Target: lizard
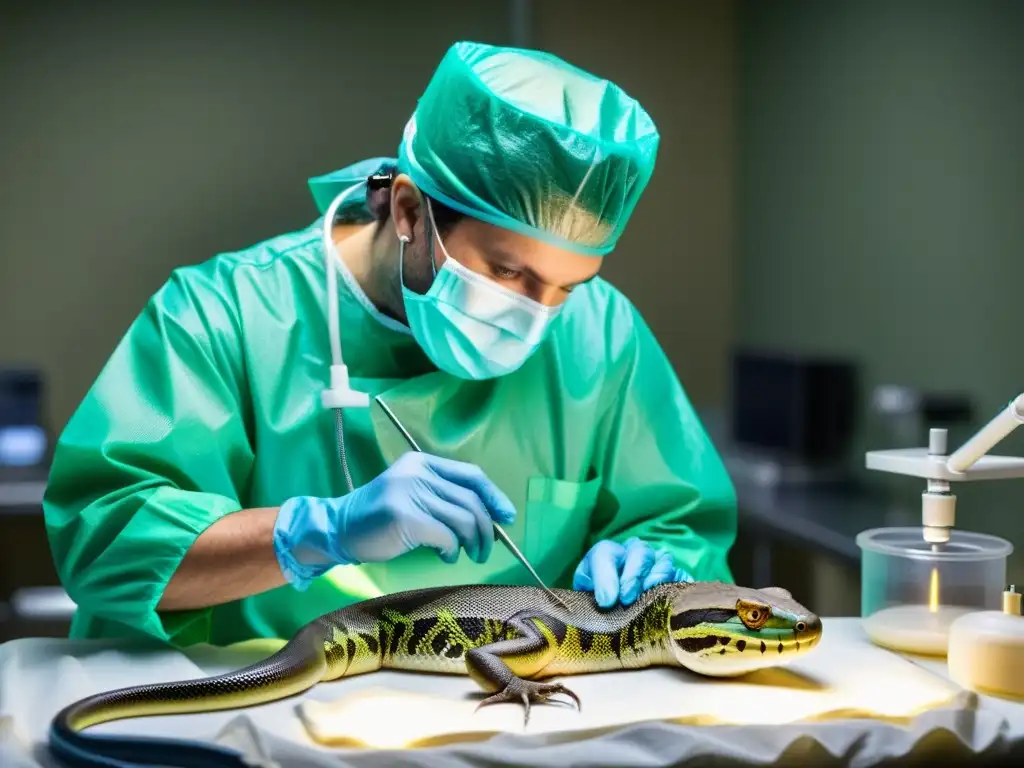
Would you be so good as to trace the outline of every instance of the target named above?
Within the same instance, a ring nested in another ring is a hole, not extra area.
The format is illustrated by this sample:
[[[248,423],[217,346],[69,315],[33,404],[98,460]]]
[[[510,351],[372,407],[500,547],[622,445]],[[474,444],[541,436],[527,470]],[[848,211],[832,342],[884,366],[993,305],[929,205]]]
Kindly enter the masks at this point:
[[[732,677],[787,662],[817,647],[822,633],[821,620],[780,587],[753,589],[720,582],[661,583],[642,593],[632,605],[599,609],[592,593],[565,589],[552,590],[557,600],[538,586],[474,585],[426,588],[371,598],[319,617],[301,628],[279,651],[244,669],[206,678],[135,686],[93,695],[65,706],[52,720],[49,736],[50,749],[61,759],[78,766],[126,766],[152,764],[191,766],[245,766],[240,755],[223,747],[190,741],[88,734],[83,731],[98,724],[133,717],[194,713],[248,707],[297,695],[320,683],[387,669],[415,672],[468,675],[485,693],[479,706],[513,701],[524,706],[524,726],[528,723],[531,703],[543,703],[560,693],[582,706],[578,695],[554,677],[656,666],[681,667],[706,677]]]

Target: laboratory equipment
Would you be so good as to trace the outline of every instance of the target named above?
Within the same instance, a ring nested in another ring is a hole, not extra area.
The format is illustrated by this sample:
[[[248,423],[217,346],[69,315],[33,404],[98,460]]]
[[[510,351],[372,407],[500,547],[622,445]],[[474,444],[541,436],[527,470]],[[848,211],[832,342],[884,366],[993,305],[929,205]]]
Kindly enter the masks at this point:
[[[954,620],[949,630],[948,653],[948,670],[952,680],[965,688],[981,693],[1024,698],[1024,619],[1021,615],[1021,595],[1012,584],[1003,594],[1002,610],[972,613]]]
[[[999,537],[954,530],[956,496],[950,492],[950,482],[1024,478],[1024,458],[985,454],[1024,420],[1024,395],[1020,395],[954,453],[947,456],[947,430],[931,429],[928,447],[867,452],[866,468],[926,479],[926,489],[922,495],[922,527],[881,529],[862,532],[857,539],[862,551],[862,614],[865,629],[875,643],[897,650],[946,656],[951,624],[967,615],[999,608],[1005,579],[1006,560],[1014,547]]]
[[[47,445],[46,432],[40,427],[35,425],[23,426],[8,426],[0,425],[0,467],[35,467],[41,465],[46,455]]]
[[[927,479],[927,489],[922,495],[922,518],[924,539],[933,545],[948,542],[955,520],[956,496],[950,492],[950,481],[967,481],[1024,478],[1024,457],[988,456],[986,453],[1024,421],[1024,394],[1021,394],[953,454],[947,457],[947,430],[931,428],[928,448],[918,448],[872,451],[866,453],[866,467],[870,469]]]
[[[896,384],[883,384],[873,388],[870,411],[873,418],[866,425],[870,440],[882,440],[892,448],[907,448],[917,446],[923,433],[927,433],[926,426],[956,429],[970,422],[973,417],[970,399],[965,395],[952,392],[929,391]],[[913,525],[919,517],[918,505],[907,498],[903,488],[903,480],[899,475],[885,474],[879,476],[878,488],[885,497],[885,525]]]
[[[525,556],[505,531],[504,531],[496,521],[493,525],[495,534],[516,558],[528,571],[538,584],[556,601],[565,607],[565,603],[553,592],[549,589]],[[398,430],[412,449],[417,452],[422,452],[418,444],[393,412],[378,395],[374,399],[392,423]]]
[[[42,425],[42,402],[43,382],[41,373],[34,370],[0,369],[0,467],[23,468],[40,466],[44,461],[49,446],[47,434]]]
[[[11,426],[42,425],[43,391],[43,377],[40,371],[29,369],[22,369],[0,368],[0,425]]]
[[[859,534],[856,541],[861,550],[861,614],[865,631],[875,644],[898,651],[937,656],[945,655],[948,630],[953,621],[966,613],[998,607],[1006,582],[1006,564],[1013,545],[998,537],[958,530],[952,531],[949,542],[937,549],[923,539],[920,527],[870,529]]]
[[[849,479],[850,469],[847,461],[857,414],[857,367],[853,361],[740,347],[732,355],[732,390],[730,400],[731,451],[727,459],[731,473],[743,480],[763,485],[803,485],[842,482]]]

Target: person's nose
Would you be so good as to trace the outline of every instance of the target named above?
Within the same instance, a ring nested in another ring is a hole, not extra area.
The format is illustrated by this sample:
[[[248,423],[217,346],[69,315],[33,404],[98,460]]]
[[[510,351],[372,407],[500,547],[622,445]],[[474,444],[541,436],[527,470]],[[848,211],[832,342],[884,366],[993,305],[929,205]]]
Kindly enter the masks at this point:
[[[552,286],[542,286],[537,290],[532,298],[539,303],[549,307],[556,307],[561,305],[568,297],[568,292],[563,289]]]

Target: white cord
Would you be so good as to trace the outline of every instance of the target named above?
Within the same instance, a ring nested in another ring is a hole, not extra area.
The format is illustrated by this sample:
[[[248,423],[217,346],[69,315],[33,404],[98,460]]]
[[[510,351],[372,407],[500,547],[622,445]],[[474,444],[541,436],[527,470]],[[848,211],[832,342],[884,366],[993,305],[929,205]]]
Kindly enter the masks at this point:
[[[338,297],[337,271],[338,265],[334,263],[339,254],[332,236],[334,219],[338,209],[347,198],[355,193],[364,191],[362,185],[353,185],[338,195],[329,206],[324,216],[322,232],[327,284],[326,312],[328,320],[331,354],[330,381],[329,388],[321,393],[321,402],[323,407],[337,409],[345,407],[369,407],[369,395],[350,388],[347,368],[343,360],[340,333],[340,309]]]
[[[324,215],[322,236],[325,258],[327,285],[327,311],[329,326],[329,331],[333,365],[343,365],[340,337],[338,302],[337,265],[333,262],[338,255],[337,249],[333,239],[333,225],[338,209],[348,196],[361,188],[357,185],[347,189],[335,197]]]

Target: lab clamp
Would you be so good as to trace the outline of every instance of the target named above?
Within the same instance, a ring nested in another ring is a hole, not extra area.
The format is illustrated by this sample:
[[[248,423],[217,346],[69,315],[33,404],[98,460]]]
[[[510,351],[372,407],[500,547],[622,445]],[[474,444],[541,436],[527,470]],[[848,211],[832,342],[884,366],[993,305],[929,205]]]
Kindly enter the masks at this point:
[[[949,542],[955,519],[956,496],[950,492],[950,483],[954,481],[990,480],[1024,478],[1024,457],[990,455],[986,454],[1024,421],[1024,394],[1021,394],[993,419],[951,455],[947,456],[947,429],[930,429],[928,447],[866,452],[866,467],[870,469],[927,479],[927,487],[922,496],[922,519],[924,540],[936,547]]]

